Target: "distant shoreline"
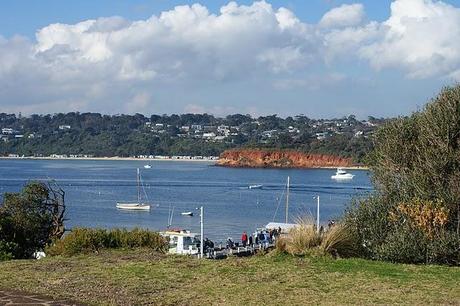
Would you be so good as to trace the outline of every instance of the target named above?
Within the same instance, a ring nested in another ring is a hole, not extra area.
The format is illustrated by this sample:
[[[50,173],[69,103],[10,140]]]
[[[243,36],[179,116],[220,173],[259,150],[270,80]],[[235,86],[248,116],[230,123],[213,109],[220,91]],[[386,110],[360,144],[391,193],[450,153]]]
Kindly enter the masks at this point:
[[[217,164],[218,160],[214,159],[200,159],[172,158],[146,158],[124,157],[56,157],[35,157],[31,156],[27,157],[13,157],[1,156],[0,160],[84,160],[91,161],[89,160],[100,161],[141,161],[145,162],[152,161],[158,162],[156,161],[191,162],[202,162],[211,163],[219,167],[230,168],[253,169],[310,169],[336,169],[339,167],[332,166],[310,167],[258,167],[236,166],[221,165]],[[346,166],[341,168],[349,170],[360,170],[367,171],[370,169],[365,166]]]
[[[174,158],[146,158],[124,157],[35,157],[31,156],[27,157],[8,157],[2,156],[0,159],[27,160],[88,160],[103,161],[101,160],[110,161],[168,161],[191,162],[210,162],[214,163],[218,160],[212,159],[196,159]]]

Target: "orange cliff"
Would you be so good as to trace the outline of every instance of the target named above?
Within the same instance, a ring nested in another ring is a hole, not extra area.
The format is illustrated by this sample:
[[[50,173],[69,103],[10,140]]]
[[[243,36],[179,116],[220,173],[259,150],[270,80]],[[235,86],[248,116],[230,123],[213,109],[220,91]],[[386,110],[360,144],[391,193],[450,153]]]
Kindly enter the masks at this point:
[[[334,167],[349,167],[353,166],[352,158],[344,158],[330,155],[316,154],[309,154],[292,150],[274,150],[252,149],[235,149],[223,151],[216,165],[228,167],[242,167],[265,168],[311,168]]]

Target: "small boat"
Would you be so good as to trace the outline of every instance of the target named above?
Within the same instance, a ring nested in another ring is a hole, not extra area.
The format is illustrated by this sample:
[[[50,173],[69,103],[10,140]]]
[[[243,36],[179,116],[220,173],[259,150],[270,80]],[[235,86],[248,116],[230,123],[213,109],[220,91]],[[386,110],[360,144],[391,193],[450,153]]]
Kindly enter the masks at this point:
[[[140,178],[140,172],[138,167],[137,172],[137,202],[117,202],[116,204],[116,208],[124,210],[145,211],[149,211],[150,209],[150,205],[145,203],[141,203],[140,190],[140,183],[141,185]]]
[[[263,185],[261,184],[255,184],[257,185],[252,185],[248,186],[248,189],[262,189]]]
[[[187,230],[177,229],[169,229],[160,233],[160,235],[166,238],[169,243],[169,248],[168,252],[172,254],[190,255],[194,255],[199,254],[200,250],[199,245],[200,245],[200,241],[197,234],[191,232]]]
[[[337,168],[336,174],[331,176],[331,179],[338,180],[349,180],[353,179],[354,175],[346,172],[343,168]]]
[[[189,211],[187,212],[182,212],[181,215],[186,216],[193,216],[193,212]]]
[[[143,166],[145,167],[143,168],[147,169],[151,169],[153,167],[151,165],[147,164]]]

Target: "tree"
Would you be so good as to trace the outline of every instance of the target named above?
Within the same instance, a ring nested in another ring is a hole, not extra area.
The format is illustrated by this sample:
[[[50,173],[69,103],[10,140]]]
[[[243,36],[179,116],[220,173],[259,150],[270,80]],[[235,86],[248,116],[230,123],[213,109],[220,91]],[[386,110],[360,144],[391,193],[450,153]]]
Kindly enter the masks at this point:
[[[3,204],[0,208],[0,241],[3,244],[13,245],[10,251],[14,258],[30,258],[35,251],[42,249],[53,240],[61,237],[64,233],[65,210],[64,191],[58,187],[55,183],[31,182],[26,185],[20,193],[5,193]]]
[[[415,113],[409,117],[393,120],[377,131],[373,150],[369,157],[369,165],[373,173],[373,179],[377,192],[370,198],[360,202],[350,211],[349,216],[354,224],[362,242],[373,256],[396,261],[413,262],[436,262],[454,264],[460,264],[460,85],[443,89],[440,94],[429,103],[423,111]],[[375,228],[377,223],[380,228]]]

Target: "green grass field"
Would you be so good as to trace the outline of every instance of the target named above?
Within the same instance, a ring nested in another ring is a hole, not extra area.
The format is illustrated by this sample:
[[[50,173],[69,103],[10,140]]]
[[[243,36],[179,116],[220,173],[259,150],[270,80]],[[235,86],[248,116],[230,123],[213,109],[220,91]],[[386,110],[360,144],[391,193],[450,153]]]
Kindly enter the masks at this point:
[[[402,265],[356,259],[334,259],[323,257],[298,257],[271,254],[246,258],[234,258],[218,261],[163,255],[144,250],[114,250],[92,255],[83,255],[69,258],[57,257],[40,260],[17,260],[0,263],[0,288],[17,289],[94,304],[140,305],[144,304],[167,305],[204,305],[208,304],[233,305],[249,304],[254,305],[353,304],[460,304],[460,267]]]

